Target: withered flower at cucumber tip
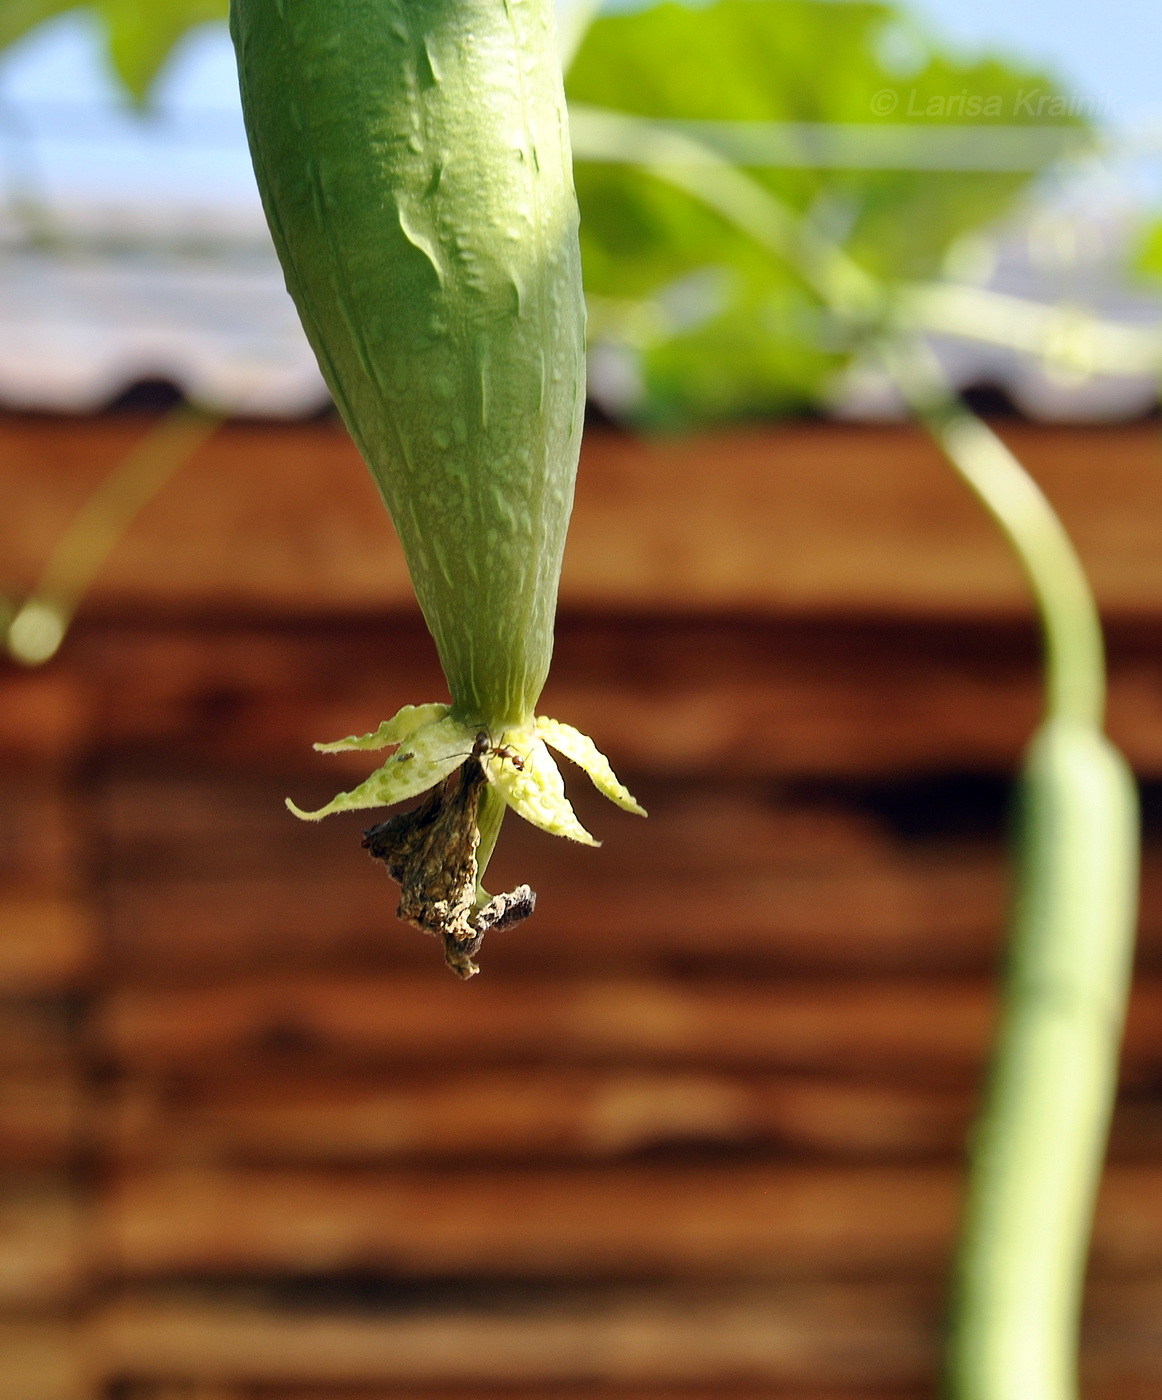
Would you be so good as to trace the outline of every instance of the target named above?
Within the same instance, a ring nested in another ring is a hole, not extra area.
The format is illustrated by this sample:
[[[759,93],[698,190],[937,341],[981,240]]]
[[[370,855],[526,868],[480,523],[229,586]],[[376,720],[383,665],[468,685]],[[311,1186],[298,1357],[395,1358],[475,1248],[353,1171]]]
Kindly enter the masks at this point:
[[[558,584],[583,424],[585,327],[576,203],[552,0],[311,0],[233,0],[231,15],[249,141],[264,206],[288,285],[336,403],[391,512],[449,687],[451,703],[408,705],[370,734],[315,746],[322,750],[396,750],[365,782],[302,817],[391,805],[428,793],[422,805],[370,829],[365,843],[401,885],[400,917],[443,939],[450,965],[464,977],[477,970],[470,959],[487,929],[509,926],[533,910],[528,887],[492,898],[481,883],[507,807],[547,832],[596,845],[573,811],[550,747],[579,764],[615,804],[645,815],[587,735],[534,712],[549,670]],[[491,737],[486,752],[473,752],[481,732]]]

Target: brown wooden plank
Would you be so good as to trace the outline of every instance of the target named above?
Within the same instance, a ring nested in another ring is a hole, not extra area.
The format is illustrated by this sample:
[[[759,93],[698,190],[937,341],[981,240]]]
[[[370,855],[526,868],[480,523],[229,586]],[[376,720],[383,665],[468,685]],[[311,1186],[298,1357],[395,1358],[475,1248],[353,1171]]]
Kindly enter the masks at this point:
[[[500,1391],[492,1385],[463,1384],[450,1389],[444,1387],[402,1388],[393,1383],[375,1386],[321,1383],[293,1384],[226,1384],[216,1381],[204,1384],[186,1382],[180,1383],[179,1400],[560,1400],[563,1395],[570,1400],[929,1400],[929,1389],[878,1386],[821,1390],[812,1384],[809,1389],[731,1384],[711,1386],[626,1386],[569,1382],[566,1390],[559,1384],[547,1389],[543,1386],[507,1385]],[[173,1381],[168,1380],[134,1380],[131,1400],[175,1400]],[[1116,1400],[1137,1400],[1137,1392],[1124,1391]]]
[[[660,889],[661,881],[608,879],[598,855],[587,884],[544,879],[540,861],[523,863],[506,851],[489,886],[502,889],[527,880],[539,891],[535,918],[485,944],[481,965],[495,976],[554,971],[637,973],[674,967],[723,969],[737,976],[749,969],[868,972],[979,970],[991,964],[1000,928],[973,921],[973,906],[986,903],[975,888],[963,905],[935,906],[936,895],[972,884],[967,872],[939,873],[908,890],[885,872],[882,878],[762,876],[741,877],[716,899],[712,887],[689,880]],[[297,968],[336,971],[432,970],[441,958],[431,941],[394,918],[399,895],[381,872],[364,870],[365,856],[351,843],[351,871],[211,880],[157,880],[114,887],[111,903],[113,946],[122,980],[139,984],[196,982]],[[903,905],[898,924],[886,927],[889,911]],[[935,909],[931,922],[921,922],[926,906]]]
[[[678,967],[738,975],[791,971],[819,973],[925,973],[992,970],[1003,931],[1001,854],[967,849],[959,867],[951,854],[933,853],[879,869],[788,869],[773,853],[770,873],[738,872],[719,890],[692,870],[668,882],[646,868],[636,881],[588,851],[563,854],[531,849],[542,835],[519,841],[505,836],[490,884],[503,889],[528,880],[539,893],[535,918],[485,945],[482,967],[503,976],[552,971],[638,973]],[[299,968],[339,973],[431,969],[438,958],[430,942],[394,918],[399,895],[378,869],[370,869],[348,824],[346,847],[333,864],[292,874],[118,881],[110,892],[110,930],[121,979],[140,984],[195,982]],[[1162,946],[1162,864],[1153,855],[1145,862],[1140,954],[1143,967],[1156,968]]]
[[[79,898],[64,896],[25,896],[0,893],[0,996],[34,996],[69,992],[87,983],[95,955],[96,936],[95,917],[91,907]]]
[[[563,1393],[570,1400],[929,1400],[929,1389],[874,1386],[855,1389],[788,1388],[781,1384],[775,1389],[731,1382],[720,1386],[626,1386],[570,1382],[567,1389],[508,1385],[499,1392],[492,1385],[448,1388],[401,1389],[398,1385],[379,1386],[285,1385],[214,1385],[204,1400],[561,1400]],[[173,1400],[172,1382],[162,1381],[151,1387],[149,1382],[134,1384],[133,1400]],[[181,1400],[203,1400],[197,1390],[181,1394]],[[1127,1390],[1117,1400],[1127,1400]]]
[[[1116,1107],[1112,1124],[1109,1145],[1109,1156],[1115,1160],[1131,1160],[1143,1163],[1162,1161],[1162,1099],[1148,1082],[1122,1090]]]
[[[494,1385],[461,1384],[451,1389],[444,1387],[403,1388],[391,1382],[375,1386],[325,1383],[288,1384],[206,1383],[180,1382],[179,1400],[561,1400],[564,1395],[570,1400],[929,1400],[930,1388],[872,1386],[855,1389],[811,1386],[807,1389],[728,1383],[724,1385],[632,1386],[569,1382],[564,1390],[560,1383],[547,1389],[540,1385],[510,1384],[498,1391]],[[131,1400],[175,1400],[173,1380],[134,1380]],[[1124,1391],[1116,1400],[1137,1400],[1138,1392]],[[1087,1392],[1087,1400],[1092,1400],[1093,1392]]]
[[[890,1071],[900,1075],[965,1075],[980,1067],[993,1025],[995,986],[972,980],[875,980],[724,985],[642,980],[475,979],[467,988],[447,977],[400,977],[388,979],[267,979],[215,987],[167,991],[115,990],[95,1012],[92,1033],[99,1054],[140,1068],[238,1062],[372,1062],[497,1064],[510,1060],[773,1067],[804,1070]],[[1125,1071],[1131,1081],[1150,1078],[1162,1058],[1162,981],[1141,977],[1132,994],[1125,1049]]]
[[[98,1311],[88,1329],[95,1370],[110,1377],[164,1377],[219,1382],[434,1385],[476,1387],[512,1386],[532,1400],[546,1384],[591,1387],[620,1400],[628,1387],[657,1386],[693,1387],[729,1385],[734,1396],[757,1384],[823,1387],[822,1400],[838,1386],[912,1384],[930,1377],[934,1364],[932,1304],[901,1289],[803,1288],[736,1290],[710,1292],[608,1291],[553,1303],[494,1304],[487,1309],[420,1309],[400,1314],[313,1314],[209,1302],[130,1298]]]
[[[924,767],[1012,766],[1036,723],[1040,705],[1032,631],[889,626],[774,624],[724,619],[696,622],[639,620],[622,623],[568,615],[560,622],[554,668],[539,708],[599,736],[616,764],[640,772],[699,774],[882,773]],[[77,666],[101,698],[95,720],[105,746],[143,746],[235,761],[288,763],[326,782],[367,771],[366,756],[312,756],[311,743],[372,727],[402,704],[447,697],[431,641],[419,623],[388,620],[363,626],[293,631],[249,626],[81,629],[60,663]],[[1162,707],[1151,685],[1161,663],[1149,637],[1129,653],[1144,681],[1135,688],[1127,734],[1145,733],[1139,744],[1145,760],[1159,745],[1150,728]]]
[[[306,1313],[301,1307],[246,1298],[129,1294],[97,1310],[87,1327],[88,1357],[98,1375],[132,1382],[135,1400],[291,1400],[557,1400],[564,1394],[575,1400],[836,1400],[919,1400],[932,1394],[939,1351],[939,1313],[930,1292],[879,1283],[755,1287],[575,1290],[551,1301],[494,1300],[487,1308],[422,1306],[405,1312],[367,1308]],[[1090,1289],[1082,1351],[1085,1400],[1148,1400],[1156,1394],[1160,1371],[1157,1283],[1102,1281]]]
[[[1107,1400],[1152,1400],[1162,1383],[1162,1287],[1157,1269],[1137,1278],[1091,1280],[1087,1291],[1082,1362],[1083,1396]]]
[[[8,998],[0,1000],[0,1075],[50,1074],[54,1075],[68,1073],[76,1055],[75,1011],[59,999],[32,1000]]]
[[[599,1160],[666,1148],[764,1149],[812,1159],[960,1157],[977,1100],[976,1088],[952,1084],[935,1087],[880,1079],[691,1070],[595,1069],[545,1065],[496,1070],[408,1071],[394,1065],[379,1072],[293,1069],[284,1066],[252,1072],[184,1067],[168,1075],[127,1073],[103,1105],[102,1150],[106,1158],[133,1166],[366,1164],[471,1159],[479,1162],[562,1159]],[[66,1129],[64,1085],[46,1095],[21,1086],[18,1098],[0,1079],[0,1139],[52,1146]],[[1114,1160],[1162,1160],[1162,1100],[1147,1088],[1124,1093],[1114,1114],[1110,1151]],[[25,1128],[19,1113],[40,1114]]]
[[[0,1070],[0,1167],[67,1167],[80,1147],[81,1127],[85,1117],[84,1094],[79,1074],[73,1066],[63,1065],[54,1070],[24,1071]]]
[[[882,774],[932,769],[1012,769],[1036,724],[1041,706],[1035,633],[1025,626],[930,623],[634,618],[618,620],[566,613],[559,622],[554,668],[539,708],[597,735],[618,766],[635,772],[708,776]],[[419,621],[385,617],[372,622],[295,629],[226,622],[216,626],[81,626],[55,667],[71,669],[90,692],[91,724],[103,747],[141,748],[226,762],[284,766],[327,783],[368,772],[366,756],[313,755],[311,743],[370,728],[403,704],[447,696],[431,642]],[[1111,730],[1140,772],[1162,773],[1162,641],[1154,628],[1125,627],[1111,635]]]
[[[45,767],[21,772],[19,765],[7,765],[0,777],[0,996],[32,996],[71,991],[87,978],[95,951],[94,913],[83,895],[88,868],[91,831],[81,803],[68,791],[64,774]],[[4,752],[3,716],[0,712],[0,757]]]
[[[529,879],[541,896],[535,919],[487,945],[485,967],[499,974],[559,969],[620,971],[695,965],[739,974],[742,969],[977,971],[992,967],[1004,925],[1006,869],[999,842],[972,835],[902,839],[841,791],[806,800],[746,783],[694,784],[635,780],[652,813],[648,822],[629,820],[581,787],[576,798],[584,818],[606,838],[600,854],[552,840],[511,818],[505,828],[492,876],[501,887]],[[107,846],[109,934],[121,977],[137,981],[203,979],[294,967],[349,971],[433,966],[432,944],[394,920],[395,889],[356,847],[369,816],[354,814],[309,827],[288,817],[281,803],[287,779],[200,771],[187,774],[129,767],[113,774],[98,804]],[[1162,946],[1162,850],[1150,845],[1144,857],[1140,944],[1143,964],[1154,966]]]
[[[592,431],[585,442],[562,594],[568,606],[677,610],[863,611],[993,615],[1028,612],[1021,576],[978,509],[921,433],[908,428],[788,424],[703,438],[649,441]],[[107,564],[93,601],[124,609],[147,598],[190,607],[246,604],[287,613],[376,609],[410,602],[402,558],[366,473],[337,424],[231,425],[218,434],[147,509]],[[1104,606],[1116,612],[1158,613],[1162,598],[1162,500],[1155,429],[1149,425],[1091,428],[1002,424],[1001,429],[1048,491],[1078,541]],[[7,417],[0,419],[0,454],[10,508],[0,529],[0,549],[15,579],[29,581],[82,498],[149,424],[124,417],[81,420]]]
[[[0,1180],[0,1311],[26,1311],[64,1305],[74,1301],[84,1278],[85,1260],[81,1202],[78,1193],[63,1175],[47,1173],[27,1174],[6,1173]]]
[[[956,1219],[959,1174],[945,1168],[750,1168],[592,1168],[577,1170],[336,1172],[199,1170],[119,1176],[103,1196],[98,1220],[98,1255],[105,1269],[126,1278],[375,1272],[420,1277],[530,1278],[645,1277],[729,1278],[849,1276],[938,1272],[944,1265]],[[1158,1249],[1158,1241],[1137,1240],[1136,1251]]]
[[[500,1306],[475,1315],[463,1309],[401,1317],[367,1312],[304,1317],[247,1302],[129,1297],[100,1311],[89,1326],[89,1346],[98,1370],[135,1380],[213,1384],[215,1400],[404,1400],[508,1400],[556,1400],[564,1385],[574,1400],[758,1400],[916,1400],[931,1389],[900,1388],[900,1379],[933,1383],[938,1347],[935,1314],[930,1298],[897,1288],[834,1286],[734,1289],[712,1294],[673,1290],[611,1290],[596,1296],[566,1299],[553,1310]],[[1086,1400],[1146,1400],[1159,1376],[1156,1320],[1145,1317],[1156,1287],[1122,1284],[1093,1289],[1083,1347]],[[154,1391],[135,1387],[132,1394],[154,1400]],[[831,1378],[838,1372],[848,1384],[840,1391]],[[664,1385],[677,1372],[674,1389]]]
[[[641,795],[650,805],[649,821],[627,821],[578,777],[576,803],[594,823],[605,816],[601,862],[608,873],[642,879],[655,871],[671,880],[692,869],[705,880],[720,872],[775,872],[783,878],[822,873],[833,879],[853,865],[861,872],[891,871],[903,887],[922,880],[930,864],[946,874],[969,865],[972,879],[995,878],[994,843],[986,837],[935,831],[910,839],[893,832],[888,818],[872,809],[865,786],[834,783],[827,788],[783,787],[754,780],[644,778]],[[233,768],[195,768],[130,760],[108,766],[91,800],[111,881],[172,877],[197,879],[268,872],[283,878],[307,866],[320,873],[348,867],[355,824],[374,821],[374,813],[351,813],[350,820],[312,824],[294,820],[283,806],[288,783],[302,784],[300,776]],[[504,831],[523,846],[559,855],[575,852],[571,843],[546,841],[515,818]],[[968,881],[960,888],[944,887],[941,902],[969,896]],[[987,923],[1000,912],[999,889],[981,915]],[[315,779],[320,795],[334,788],[333,776],[324,785]],[[881,915],[885,926],[898,911]]]
[[[600,854],[549,838],[513,818],[507,823],[491,877],[501,888],[529,880],[540,895],[536,918],[487,947],[488,967],[508,973],[539,968],[641,969],[680,961],[751,967],[980,968],[990,963],[1003,919],[1004,874],[996,847],[975,837],[903,843],[868,815],[836,802],[783,800],[751,784],[700,786],[646,782],[639,794],[652,811],[648,823],[628,818],[582,788],[577,797],[582,817],[606,838]],[[363,969],[433,966],[432,943],[395,922],[396,889],[359,849],[360,831],[373,817],[354,815],[312,827],[292,820],[281,805],[287,782],[216,774],[129,773],[111,778],[98,809],[106,841],[108,936],[122,979],[204,978],[291,966]]]
[[[579,478],[578,507],[566,565],[565,596],[568,603],[644,608],[965,614],[1026,612],[1025,587],[974,503],[923,435],[912,428],[788,424],[699,438],[642,442],[627,436],[590,435]],[[1001,423],[996,426],[1046,490],[1076,541],[1104,609],[1117,612],[1148,611],[1162,592],[1162,555],[1158,549],[1162,504],[1157,431],[1150,424],[1111,430]]]
[[[651,813],[648,822],[629,820],[581,786],[576,800],[584,820],[605,838],[600,854],[550,839],[513,818],[506,825],[491,877],[502,888],[527,879],[541,900],[534,920],[486,945],[486,967],[504,975],[547,969],[640,970],[674,965],[750,969],[947,971],[992,969],[1005,922],[1007,870],[999,836],[929,832],[905,838],[860,803],[861,790],[833,785],[827,795],[798,794],[740,781],[684,785],[676,780],[633,780]],[[361,830],[375,814],[343,816],[316,826],[295,822],[281,804],[289,779],[246,773],[127,768],[112,772],[94,805],[104,835],[108,934],[121,977],[137,981],[201,979],[298,966],[355,971],[432,965],[432,945],[395,921],[396,890],[358,849]],[[1152,968],[1162,952],[1162,849],[1152,842],[1144,854],[1140,933],[1140,960]]]
[[[0,652],[0,760],[10,769],[35,770],[46,765],[57,768],[78,755],[90,738],[90,686],[73,666],[57,664],[46,670],[27,671],[19,667]]]
[[[569,1383],[566,1389],[560,1384],[551,1387],[506,1385],[501,1391],[492,1386],[460,1385],[453,1388],[403,1388],[392,1382],[376,1386],[338,1384],[223,1384],[217,1381],[203,1383],[179,1381],[176,1400],[560,1400],[564,1395],[570,1400],[932,1400],[932,1381],[922,1387],[884,1387],[877,1384],[843,1389],[778,1385],[760,1386],[730,1382],[712,1386],[631,1387]],[[1107,1367],[1091,1364],[1085,1367],[1084,1400],[1154,1400],[1157,1387],[1148,1358],[1135,1366],[1134,1359],[1121,1358]],[[175,1385],[171,1380],[136,1380],[131,1390],[132,1400],[175,1400]]]
[[[67,790],[63,774],[14,770],[7,766],[0,776],[0,889],[23,893],[60,892],[75,885],[77,873],[84,846],[80,806]]]
[[[938,1275],[948,1264],[958,1212],[960,1171],[942,1166],[762,1166],[685,1168],[636,1166],[575,1169],[357,1172],[193,1170],[122,1175],[106,1190],[98,1220],[98,1252],[105,1268],[127,1278],[290,1274],[369,1273],[441,1278],[801,1278]],[[1115,1165],[1104,1178],[1094,1239],[1093,1268],[1100,1274],[1156,1277],[1162,1265],[1162,1179],[1157,1166]]]
[[[402,554],[369,477],[342,428],[333,422],[307,425],[233,425],[205,444],[147,507],[117,547],[95,585],[93,601],[131,609],[142,602],[232,606],[242,601],[287,612],[377,607],[411,600]],[[0,416],[0,460],[5,461],[5,497],[10,503],[0,530],[0,554],[13,581],[31,585],[50,550],[89,491],[114,468],[156,420],[147,415],[124,415],[90,419]]]
[[[286,977],[175,991],[114,990],[94,1012],[91,1033],[98,1052],[118,1063],[140,1067],[242,1062],[373,1062],[497,1064],[515,1059],[652,1064],[763,1066],[807,1070],[884,1070],[921,1075],[962,1075],[978,1068],[992,1027],[994,991],[989,983],[965,980],[816,982],[718,985],[656,980],[562,980],[477,978],[467,987],[443,976],[337,979]],[[1146,981],[1137,990],[1129,1053],[1135,1071],[1147,1074],[1162,1054],[1158,1012],[1162,985]]]
[[[831,1078],[617,1070],[600,1071],[544,1067],[486,1071],[368,1075],[305,1073],[133,1076],[120,1085],[110,1116],[104,1150],[117,1160],[142,1164],[219,1163],[342,1164],[466,1158],[507,1161],[561,1157],[600,1160],[667,1145],[766,1148],[827,1156],[880,1157],[950,1155],[961,1150],[975,1095],[966,1088],[927,1088]],[[1153,1144],[1162,1130],[1162,1113],[1149,1114],[1145,1103],[1135,1119],[1136,1138]],[[0,1085],[0,1136],[3,1122],[3,1089]]]
[[[77,1325],[69,1318],[35,1317],[0,1319],[0,1356],[4,1357],[0,1370],[0,1400],[94,1400],[91,1377],[85,1373]]]

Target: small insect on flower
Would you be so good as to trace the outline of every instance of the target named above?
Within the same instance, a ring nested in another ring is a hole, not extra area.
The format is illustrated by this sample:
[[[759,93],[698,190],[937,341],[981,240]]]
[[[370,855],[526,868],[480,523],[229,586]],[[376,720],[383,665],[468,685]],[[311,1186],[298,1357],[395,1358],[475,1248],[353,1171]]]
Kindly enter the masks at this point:
[[[491,736],[486,729],[477,732],[471,755],[476,758],[493,757],[510,762],[517,771],[523,772],[525,767],[524,758],[509,744],[494,745]]]

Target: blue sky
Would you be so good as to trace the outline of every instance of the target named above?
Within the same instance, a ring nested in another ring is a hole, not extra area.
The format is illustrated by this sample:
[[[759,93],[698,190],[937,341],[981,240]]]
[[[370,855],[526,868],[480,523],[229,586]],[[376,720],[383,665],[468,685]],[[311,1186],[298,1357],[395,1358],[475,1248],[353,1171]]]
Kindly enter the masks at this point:
[[[1162,8],[1153,0],[990,0],[916,0],[908,7],[934,34],[967,53],[996,52],[1050,65],[1068,82],[1107,100],[1119,120],[1134,120],[1152,108],[1162,113]],[[4,62],[0,83],[5,94],[17,89],[74,97],[108,91],[93,57],[92,37],[83,21],[68,17],[42,29],[42,37],[22,45],[20,53]],[[203,31],[185,45],[167,84],[174,98],[220,106],[234,105],[233,67],[224,28]]]
[[[1151,114],[1162,115],[1162,4],[1155,0],[917,0],[909,7],[934,33],[967,52],[998,51],[1047,65],[1072,86],[1097,98],[1118,124],[1136,122]]]
[[[171,117],[170,135],[162,137],[156,126],[120,112],[120,98],[101,65],[92,25],[74,15],[47,25],[0,60],[0,154],[10,170],[21,164],[20,137],[13,135],[12,113],[33,112],[40,177],[51,187],[82,195],[121,191],[136,196],[199,198],[211,192],[216,201],[252,203],[255,199],[239,116],[232,53],[223,27],[204,28],[188,38],[161,83],[158,106]],[[969,56],[986,52],[1010,55],[1057,71],[1065,88],[1096,98],[1112,126],[1136,126],[1151,117],[1162,119],[1162,6],[1158,0],[914,0],[911,10],[937,41]]]

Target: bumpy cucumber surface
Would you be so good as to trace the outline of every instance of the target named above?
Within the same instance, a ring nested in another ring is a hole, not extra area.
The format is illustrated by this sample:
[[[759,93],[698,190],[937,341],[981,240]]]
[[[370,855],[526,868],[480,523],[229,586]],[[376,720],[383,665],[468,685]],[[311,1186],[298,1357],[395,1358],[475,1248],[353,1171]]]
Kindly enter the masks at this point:
[[[584,403],[584,319],[574,190],[552,0],[233,0],[231,14],[247,128],[262,197],[292,296],[346,424],[374,475],[401,538],[420,603],[439,650],[457,718],[501,732],[529,722],[549,667],[558,578],[572,498]]]

